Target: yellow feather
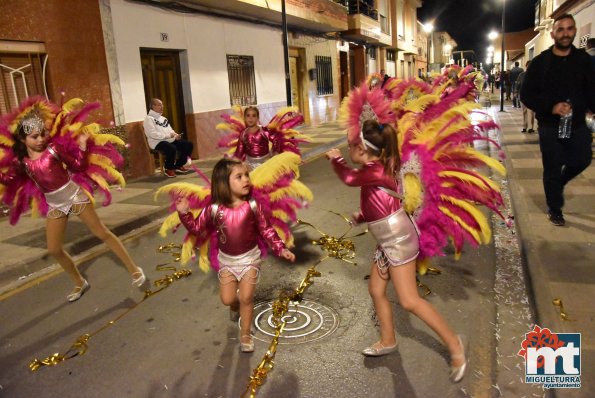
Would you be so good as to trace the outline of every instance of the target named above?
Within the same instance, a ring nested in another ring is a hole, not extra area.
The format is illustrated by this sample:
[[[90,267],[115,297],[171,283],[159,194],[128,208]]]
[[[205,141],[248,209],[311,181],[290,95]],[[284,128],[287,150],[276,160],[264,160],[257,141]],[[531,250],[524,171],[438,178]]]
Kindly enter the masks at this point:
[[[458,224],[471,234],[477,243],[480,243],[481,241],[479,234],[479,232],[472,228],[468,225],[459,217],[451,212],[449,209],[443,206],[438,206],[439,210],[452,219]]]
[[[199,267],[203,272],[208,273],[210,269],[210,265],[209,252],[210,244],[208,240],[200,247],[198,265]]]
[[[196,184],[184,182],[180,182],[166,185],[160,188],[155,192],[154,197],[156,201],[159,195],[172,192],[175,192],[183,196],[189,196],[191,195],[196,196],[200,199],[203,199],[210,194],[210,188],[204,187]]]
[[[482,212],[469,202],[449,196],[441,195],[441,199],[449,202],[463,209],[469,213],[479,225],[479,228],[482,235],[482,242],[485,244],[489,243],[491,239],[491,229],[488,223],[487,219]]]
[[[194,254],[194,246],[196,241],[196,237],[193,235],[189,235],[188,239],[182,244],[182,249],[181,256],[180,260],[183,265],[187,264],[192,258]]]
[[[31,214],[33,218],[38,218],[41,214],[39,207],[39,203],[37,199],[36,198],[32,198],[31,205]]]
[[[273,184],[284,174],[291,172],[295,173],[296,178],[299,177],[299,165],[301,162],[300,156],[291,152],[284,152],[273,157],[259,167],[250,172],[250,176],[253,186],[259,188],[269,186]]]
[[[423,258],[425,259],[421,260],[418,259],[416,263],[417,271],[419,275],[424,275],[426,274],[430,264],[430,258]]]
[[[14,140],[3,135],[0,135],[0,144],[4,145],[8,147],[12,147],[13,146],[15,141]],[[4,154],[1,155],[4,156]]]
[[[467,173],[456,171],[441,171],[437,174],[441,177],[453,177],[472,184],[482,189],[486,190],[486,184],[492,189],[499,192],[500,190],[498,185],[487,177],[484,177],[483,180],[473,175]]]
[[[168,232],[172,230],[176,227],[181,223],[178,212],[173,212],[165,218],[159,230],[159,235],[163,236],[161,237],[166,237]]]
[[[403,178],[403,186],[404,198],[403,205],[407,213],[411,214],[422,205],[423,197],[423,187],[420,180],[416,175],[410,173],[406,173]]]

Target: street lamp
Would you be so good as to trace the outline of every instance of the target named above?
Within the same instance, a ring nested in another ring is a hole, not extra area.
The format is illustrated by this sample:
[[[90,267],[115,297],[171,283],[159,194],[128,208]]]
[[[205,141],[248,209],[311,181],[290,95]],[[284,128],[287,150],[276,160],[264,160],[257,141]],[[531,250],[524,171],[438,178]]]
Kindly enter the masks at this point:
[[[426,76],[430,77],[429,76],[429,72],[430,72],[429,68],[430,62],[430,47],[431,35],[434,29],[434,27],[432,23],[427,23],[423,25],[424,32],[426,32],[427,36],[427,55]]]
[[[502,34],[501,41],[501,82],[500,86],[501,90],[500,95],[500,112],[504,112],[504,84],[503,86],[504,81],[503,77],[505,66],[505,53],[504,55],[505,47],[505,8],[506,0],[502,0],[502,11],[501,34]]]

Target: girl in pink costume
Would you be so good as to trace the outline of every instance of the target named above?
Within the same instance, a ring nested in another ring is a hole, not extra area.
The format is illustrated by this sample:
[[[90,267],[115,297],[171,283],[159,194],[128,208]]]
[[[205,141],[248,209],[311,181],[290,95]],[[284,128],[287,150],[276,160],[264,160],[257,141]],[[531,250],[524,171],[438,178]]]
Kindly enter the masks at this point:
[[[242,352],[254,352],[254,344],[250,329],[253,313],[255,286],[258,280],[262,253],[258,242],[264,239],[276,255],[293,262],[296,257],[285,245],[269,222],[261,205],[250,196],[252,188],[248,167],[239,160],[231,158],[223,158],[213,168],[211,187],[212,202],[203,209],[196,219],[189,211],[190,205],[187,197],[181,197],[176,200],[176,207],[181,222],[191,234],[202,237],[210,230],[215,229],[218,248],[217,258],[219,265],[220,297],[223,304],[230,307],[231,314],[237,313],[241,316],[240,327],[240,348]]]
[[[71,174],[88,168],[87,143],[89,136],[83,132],[76,137],[76,142],[57,139],[48,144],[49,132],[40,114],[33,110],[22,118],[16,126],[12,150],[16,156],[5,173],[0,173],[0,183],[8,187],[12,184],[21,184],[23,179],[31,179],[47,200],[46,231],[48,251],[58,262],[75,283],[75,289],[66,297],[70,302],[78,300],[90,286],[80,273],[69,254],[63,250],[63,241],[69,215],[73,214],[78,216],[94,235],[101,239],[123,263],[132,277],[132,283],[140,288],[146,279],[142,269],[135,264],[118,238],[99,219],[89,198],[72,178]],[[49,106],[40,102],[39,106]]]
[[[368,228],[377,241],[378,245],[370,274],[369,290],[380,325],[380,341],[362,351],[365,356],[382,356],[396,351],[397,345],[394,329],[392,307],[386,295],[387,285],[391,279],[401,306],[421,319],[437,333],[447,347],[451,355],[451,381],[458,382],[463,378],[467,363],[465,358],[464,347],[459,336],[455,335],[445,320],[430,303],[419,296],[416,284],[416,261],[419,251],[419,235],[415,224],[400,205],[396,178],[400,165],[396,132],[389,124],[380,124],[374,120],[365,120],[358,138],[349,137],[349,156],[354,163],[362,165],[361,169],[352,169],[346,163],[338,149],[332,149],[326,154],[339,178],[348,186],[361,186],[360,206],[362,211],[354,216],[355,223],[368,222]]]
[[[244,161],[251,167],[254,168],[259,166],[271,157],[271,151],[269,148],[269,142],[272,142],[272,152],[280,152],[280,143],[276,135],[270,135],[259,123],[259,111],[257,107],[253,106],[248,106],[244,111],[244,122],[246,126],[245,130],[241,133],[238,139],[234,157]]]

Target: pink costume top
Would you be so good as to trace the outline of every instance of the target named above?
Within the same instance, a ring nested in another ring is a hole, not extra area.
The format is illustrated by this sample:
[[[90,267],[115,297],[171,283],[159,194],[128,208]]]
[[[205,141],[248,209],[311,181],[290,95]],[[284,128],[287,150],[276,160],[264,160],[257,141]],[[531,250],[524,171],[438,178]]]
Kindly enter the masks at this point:
[[[234,154],[235,157],[242,160],[246,160],[246,156],[254,158],[259,158],[269,154],[269,141],[273,142],[273,151],[278,152],[277,145],[278,140],[273,137],[259,125],[259,130],[254,133],[249,133],[247,129],[242,132],[239,138],[236,150]]]
[[[275,255],[280,256],[285,245],[267,219],[261,206],[252,199],[253,207],[249,200],[234,208],[218,204],[217,213],[214,221],[212,215],[214,205],[207,206],[195,220],[191,213],[179,213],[180,219],[189,232],[199,236],[203,236],[213,229],[217,231],[219,250],[229,255],[236,256],[247,252],[257,247],[260,236],[268,243]]]
[[[39,158],[32,160],[28,158],[23,159],[28,174],[45,194],[55,191],[67,184],[70,180],[70,174],[68,170],[75,171],[79,171],[84,170],[87,165],[85,151],[78,151],[76,156],[71,155],[69,151],[62,150],[57,144],[51,142]],[[63,168],[65,163],[67,169]]]
[[[388,216],[397,211],[400,207],[400,203],[399,199],[380,189],[382,187],[397,192],[397,184],[396,180],[386,175],[384,171],[384,165],[379,161],[375,161],[364,164],[361,169],[354,169],[348,166],[345,160],[342,157],[332,158],[332,165],[336,173],[343,182],[349,186],[357,186],[361,187],[360,205],[361,211],[355,220],[359,223],[376,221]]]

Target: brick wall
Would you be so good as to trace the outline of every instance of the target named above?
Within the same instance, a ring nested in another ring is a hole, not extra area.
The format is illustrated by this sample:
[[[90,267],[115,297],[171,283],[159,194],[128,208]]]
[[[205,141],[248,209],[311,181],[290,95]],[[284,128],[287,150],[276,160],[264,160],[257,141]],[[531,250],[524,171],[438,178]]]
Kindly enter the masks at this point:
[[[100,102],[102,106],[97,117],[106,122],[113,121],[113,113],[99,7],[97,1],[61,0],[1,0],[0,24],[2,32],[0,38],[6,40],[44,42],[48,56],[48,94],[51,100],[60,102],[60,92],[64,91],[67,98],[78,97],[88,102]]]

